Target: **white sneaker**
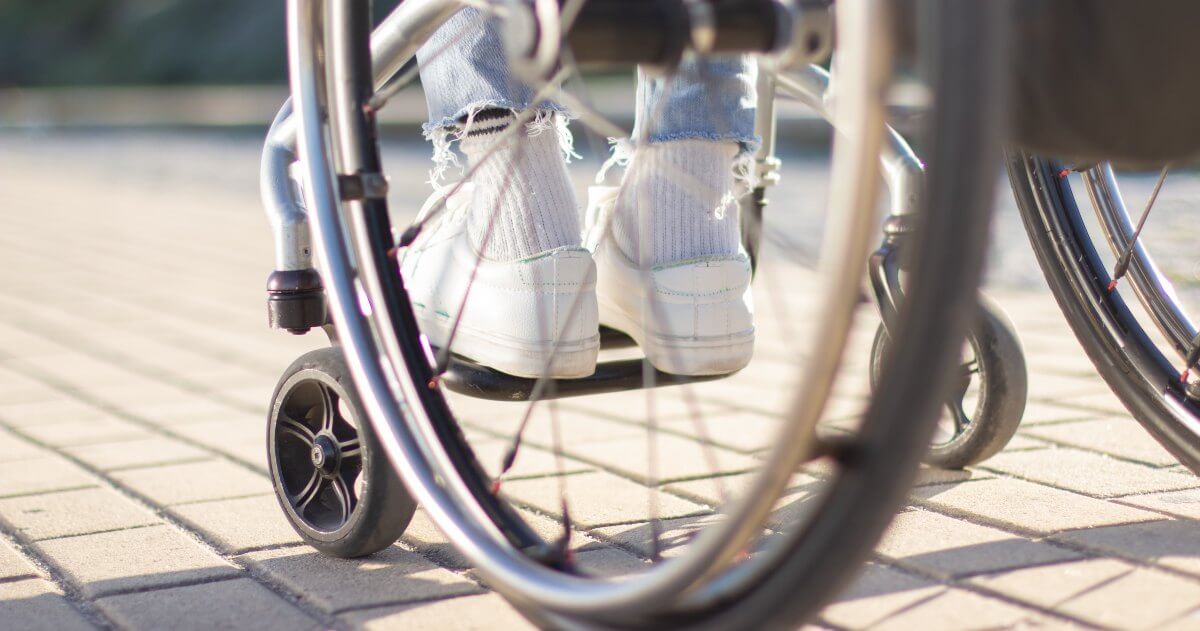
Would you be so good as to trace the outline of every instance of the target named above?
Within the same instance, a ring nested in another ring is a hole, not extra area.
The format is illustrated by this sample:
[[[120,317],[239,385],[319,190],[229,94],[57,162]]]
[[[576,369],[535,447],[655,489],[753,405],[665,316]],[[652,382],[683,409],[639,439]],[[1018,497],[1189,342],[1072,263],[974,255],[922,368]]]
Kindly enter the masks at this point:
[[[452,343],[452,352],[511,375],[534,378],[545,375],[557,378],[580,378],[594,373],[599,346],[598,322],[595,288],[596,269],[589,251],[579,246],[561,247],[512,262],[481,261],[472,284],[470,279],[478,257],[468,238],[465,220],[474,189],[467,184],[448,200],[445,216],[400,253],[401,272],[420,327],[433,347],[445,346],[468,284],[472,285],[460,323]],[[433,196],[422,211],[423,216],[438,196]]]
[[[600,323],[624,332],[633,337],[656,368],[666,373],[697,376],[732,373],[746,366],[752,358],[754,335],[750,261],[747,255],[704,257],[658,265],[645,272],[619,249],[611,234],[603,234],[617,197],[618,187],[594,186],[589,188],[585,246],[592,250],[598,269],[597,297]]]

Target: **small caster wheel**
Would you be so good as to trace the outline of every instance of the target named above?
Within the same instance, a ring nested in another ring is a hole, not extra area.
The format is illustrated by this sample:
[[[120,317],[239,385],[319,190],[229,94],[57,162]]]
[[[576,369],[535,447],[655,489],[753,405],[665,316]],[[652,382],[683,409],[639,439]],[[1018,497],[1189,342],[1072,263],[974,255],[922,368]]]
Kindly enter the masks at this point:
[[[276,496],[289,522],[305,542],[323,554],[343,558],[363,557],[390,546],[402,535],[417,505],[390,465],[366,417],[339,348],[324,348],[302,355],[285,371],[274,390],[269,413],[267,438],[269,467]]]
[[[1022,348],[1013,326],[1001,309],[990,300],[980,296],[979,314],[969,332],[958,379],[951,391],[925,462],[941,468],[956,469],[982,462],[1004,448],[1018,429],[1026,405],[1027,385],[1027,371]],[[890,340],[882,324],[877,331],[871,351],[871,384],[874,388]]]

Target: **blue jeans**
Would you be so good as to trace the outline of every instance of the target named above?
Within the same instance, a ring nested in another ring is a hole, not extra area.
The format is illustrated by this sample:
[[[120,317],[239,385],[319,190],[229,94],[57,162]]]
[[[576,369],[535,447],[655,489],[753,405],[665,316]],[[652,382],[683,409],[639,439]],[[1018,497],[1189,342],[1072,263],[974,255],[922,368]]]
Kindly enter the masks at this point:
[[[756,82],[756,65],[742,56],[717,59],[688,60],[669,78],[653,78],[640,71],[637,91],[634,138],[641,138],[645,132],[649,142],[691,139],[737,141],[744,153],[755,150],[760,140],[755,134]],[[551,100],[533,104],[534,91],[510,75],[501,41],[494,23],[475,9],[468,8],[461,11],[440,28],[418,52],[420,71],[430,118],[423,129],[432,138],[474,112],[490,108],[521,110],[531,107],[558,112],[569,118],[571,113]]]

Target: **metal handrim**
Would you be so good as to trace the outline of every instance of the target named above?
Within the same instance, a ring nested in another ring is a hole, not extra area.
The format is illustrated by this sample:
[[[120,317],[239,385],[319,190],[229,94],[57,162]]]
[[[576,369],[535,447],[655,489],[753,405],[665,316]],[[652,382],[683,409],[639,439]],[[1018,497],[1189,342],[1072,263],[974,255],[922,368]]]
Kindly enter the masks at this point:
[[[482,519],[489,517],[470,491],[456,475],[443,476],[444,489],[431,482],[427,471],[419,471],[412,450],[419,442],[404,435],[404,421],[394,416],[401,403],[387,385],[390,379],[379,371],[379,363],[359,360],[374,355],[349,278],[337,278],[348,259],[341,240],[329,176],[318,157],[327,154],[319,120],[306,119],[301,131],[301,152],[314,188],[315,228],[323,243],[336,243],[338,247],[326,247],[324,268],[332,270],[329,289],[335,313],[343,329],[356,382],[365,386],[371,416],[391,420],[380,427],[382,443],[395,463],[404,467],[406,479],[430,482],[414,485],[430,513],[490,579],[552,607],[583,613],[611,612],[615,607],[630,610],[662,606],[661,596],[674,594],[710,570],[710,559],[721,555],[697,552],[693,558],[665,563],[661,570],[621,583],[581,580],[546,569],[508,546],[501,533]],[[841,249],[834,265],[849,273],[862,270],[862,257],[873,222],[857,209],[870,208],[876,178],[861,175],[876,172],[882,128],[882,110],[874,100],[884,59],[876,48],[887,37],[865,37],[856,57],[845,42],[857,39],[853,33],[843,39],[842,70],[852,75],[861,67],[863,86],[847,80],[842,86],[843,123],[875,119],[860,126],[858,135],[847,129],[853,152],[835,151],[835,168],[847,185],[836,187],[832,224],[850,234],[831,241],[852,244]],[[316,80],[319,67],[309,51],[297,51],[292,60],[298,111],[318,111],[323,99]],[[409,406],[425,461],[435,471],[449,471],[453,463],[439,442],[438,430],[418,406]],[[783,486],[791,469],[777,466],[803,458],[807,430],[797,428],[786,454],[777,455],[776,467],[789,472],[765,483],[764,490]],[[744,534],[732,518],[727,532],[716,538],[710,530],[693,545],[736,550]],[[372,252],[359,242],[358,256],[368,295],[378,295],[378,269],[373,269]],[[293,42],[312,41],[315,16],[294,5]],[[849,14],[840,23],[862,30],[879,33],[882,22],[872,7],[861,10],[858,22]],[[822,344],[840,358],[839,332],[844,333],[849,318],[833,316]],[[401,388],[409,401],[422,401],[424,379],[399,378]],[[394,373],[402,375],[407,371],[402,350],[384,340]],[[383,302],[372,302],[373,330],[383,338],[390,327],[381,314]],[[857,290],[845,291],[845,284],[833,290],[836,303],[847,305],[847,312],[857,303]],[[765,514],[778,490],[752,496],[751,507]],[[824,396],[805,397],[812,418],[818,415]],[[338,133],[339,142],[353,146],[358,140]],[[817,391],[829,385],[816,378],[810,382]],[[354,172],[352,164],[342,164],[339,172]],[[355,152],[342,149],[342,157]]]

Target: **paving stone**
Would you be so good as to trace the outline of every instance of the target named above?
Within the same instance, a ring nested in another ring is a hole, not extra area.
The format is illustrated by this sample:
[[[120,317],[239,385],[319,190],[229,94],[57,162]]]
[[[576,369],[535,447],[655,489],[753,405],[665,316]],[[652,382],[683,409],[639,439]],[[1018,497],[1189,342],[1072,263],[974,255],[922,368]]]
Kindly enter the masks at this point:
[[[46,456],[46,451],[22,438],[15,435],[6,430],[0,430],[0,463],[10,462]]]
[[[978,469],[944,469],[921,464],[914,482],[914,487],[937,485],[942,484],[967,482],[994,478],[995,476],[989,472]]]
[[[0,421],[13,427],[42,426],[54,423],[112,418],[112,414],[92,405],[60,396],[52,400],[27,402],[0,403]]]
[[[723,516],[710,514],[662,520],[658,524],[658,540],[661,556],[668,558],[676,557],[682,554],[686,547],[698,534],[725,519]],[[653,553],[653,530],[648,522],[602,527],[589,532],[603,541],[634,552],[645,558],[650,558]]]
[[[960,589],[952,588],[898,612],[870,628],[882,630],[899,630],[920,629],[924,631],[975,629],[1024,628],[1045,626],[1048,621],[1042,614],[996,599],[986,597]]]
[[[35,577],[39,575],[38,570],[21,554],[2,539],[0,539],[0,582],[25,577]]]
[[[92,488],[79,490],[18,497],[0,500],[0,522],[23,539],[33,541],[56,537],[69,536],[136,527],[160,523],[157,517],[132,501],[109,489],[103,488]]]
[[[40,457],[0,463],[0,498],[49,492],[84,488],[96,486],[96,480],[88,475],[80,468],[58,457]]]
[[[1103,382],[1090,375],[1061,375],[1044,372],[1039,372],[1030,375],[1028,381],[1028,395],[1031,399],[1040,400],[1047,399],[1052,401],[1066,396],[1091,395],[1104,391],[1106,387]]]
[[[1122,497],[1118,502],[1161,512],[1192,520],[1200,520],[1200,489],[1179,491]]]
[[[1109,415],[1093,411],[1082,410],[1072,407],[1059,406],[1049,402],[1030,400],[1027,404],[1021,422],[1023,428],[1048,424],[1103,418]]]
[[[23,431],[35,440],[53,447],[67,447],[111,442],[146,437],[150,435],[148,431],[128,421],[115,418],[96,419],[39,425],[24,426]]]
[[[1121,415],[1130,414],[1122,402],[1109,390],[1105,389],[1090,394],[1074,395],[1053,398],[1053,402],[1066,407],[1074,407],[1084,411],[1092,411],[1110,415]]]
[[[678,495],[686,499],[715,507],[719,507],[731,499],[741,496],[754,481],[757,476],[752,472],[732,475],[672,482],[663,486],[663,490],[674,495]],[[793,480],[789,484],[793,486],[815,482],[817,478],[801,473],[793,476]]]
[[[555,412],[561,444],[566,447],[624,438],[634,438],[646,435],[646,428],[629,421],[619,422],[582,410],[571,408],[565,401],[557,403]],[[460,397],[451,405],[457,418],[463,419],[463,424],[480,430],[494,437],[508,440],[514,435],[527,408],[524,402],[517,404],[476,399],[463,402],[464,397]],[[553,425],[549,405],[544,403],[536,407],[523,433],[523,440],[548,448],[554,446]],[[636,422],[644,420],[637,417]]]
[[[37,380],[13,370],[6,368],[0,367],[0,398],[6,402],[33,402],[53,400],[60,396],[59,392]]]
[[[1107,559],[1094,559],[1026,569],[972,579],[975,583],[1008,596],[1060,611],[1090,623],[1112,628],[1133,629],[1153,629],[1189,613],[1200,606],[1200,583],[1152,569],[1139,568],[1119,561]]]
[[[548,475],[576,473],[595,470],[596,466],[565,456],[560,460],[551,452],[531,444],[525,444],[519,449],[517,457],[509,471],[503,476],[507,479]],[[500,467],[510,447],[510,442],[497,439],[492,439],[482,442],[473,443],[472,447],[479,462],[489,476],[494,477],[499,473]]]
[[[1098,452],[1155,466],[1166,466],[1176,464],[1176,460],[1135,421],[1127,417],[1115,417],[1095,420],[1071,422],[1033,428],[1025,431],[1026,435],[1048,440],[1061,444]]]
[[[945,586],[878,564],[868,564],[856,581],[821,612],[820,618],[824,621],[843,628],[872,628],[919,604],[930,600],[947,591]]]
[[[395,545],[364,559],[337,559],[324,556],[306,546],[252,552],[242,557],[258,571],[291,590],[321,609],[330,612],[472,594],[483,591],[478,585],[415,554]]]
[[[637,423],[645,423],[647,407],[644,391],[630,391],[575,398],[563,401],[560,405],[563,409],[575,410],[606,418],[622,420]],[[706,418],[715,418],[736,409],[723,402],[709,400],[698,396],[691,405],[684,399],[679,386],[656,388],[654,396],[655,413],[660,418],[683,417],[697,413]]]
[[[788,418],[799,395],[798,388],[794,383],[764,385],[763,383],[749,380],[738,379],[732,382],[722,381],[720,388],[696,389],[702,400],[717,404],[729,406],[732,410],[750,412],[778,420]],[[822,420],[831,420],[862,416],[868,400],[859,394],[848,395],[836,391],[827,402],[821,416]],[[713,410],[702,416],[715,424],[720,419],[731,416],[734,412],[722,414],[719,410]],[[858,377],[866,373],[862,367],[850,367],[852,374]],[[862,391],[856,388],[855,393]]]
[[[629,576],[646,571],[651,566],[633,554],[611,546],[606,546],[599,548],[593,548],[578,552],[574,556],[575,566],[590,576],[607,577],[620,577]]]
[[[728,449],[745,453],[764,449],[774,444],[782,428],[782,423],[778,418],[749,411],[734,411],[700,419],[704,434],[697,427],[697,421],[691,417],[683,418],[664,419],[661,424],[662,428],[699,439],[705,436],[712,443]]]
[[[715,446],[702,444],[697,441],[661,433],[654,440],[656,473],[657,479],[660,483],[669,481],[748,471],[756,469],[762,464],[756,459]],[[649,483],[651,444],[646,436],[635,438],[598,442],[564,448],[568,455],[643,483]]]
[[[238,465],[222,460],[210,460],[201,462],[170,465],[113,472],[113,477],[140,494],[161,505],[170,505],[192,502],[239,497],[273,492],[270,481],[265,477],[254,473]]]
[[[1044,441],[1022,434],[1015,434],[1003,448],[1003,452],[1026,451],[1049,448],[1053,445]]]
[[[97,601],[97,606],[124,629],[170,629],[177,631],[220,629],[257,630],[266,631],[278,629],[312,630],[328,628],[286,600],[250,579],[241,578],[106,597]]]
[[[1001,453],[981,465],[988,469],[1097,497],[1108,497],[1200,487],[1200,478],[1183,475],[1111,458],[1090,452],[1071,448],[1060,448],[1033,452]]]
[[[447,631],[491,631],[499,629],[515,631],[536,629],[497,594],[490,593],[400,606],[369,609],[347,613],[342,616],[353,628],[371,631],[407,631],[413,629],[443,629]]]
[[[211,458],[211,454],[175,439],[154,436],[152,437],[67,448],[64,451],[90,466],[102,471],[108,471],[197,461]]]
[[[1200,607],[1189,612],[1183,614],[1166,623],[1162,624],[1157,627],[1158,631],[1189,631],[1200,628]]]
[[[1200,529],[1193,520],[1166,520],[1160,521],[1135,523],[1065,532],[1054,535],[1054,539],[1068,542],[1110,555],[1158,565],[1200,576]]]
[[[255,548],[300,543],[301,539],[287,520],[274,494],[243,498],[192,503],[172,507],[169,512],[202,535],[216,547],[226,554],[238,553]]]
[[[968,583],[1001,595],[1048,609],[1056,609],[1062,604],[1099,587],[1132,570],[1133,566],[1120,560],[1087,558],[980,575],[968,579]]]
[[[649,517],[649,489],[623,478],[601,472],[567,476],[567,492],[572,520],[580,527],[586,528],[637,521]],[[561,517],[559,486],[557,478],[538,478],[506,482],[502,488],[502,493],[549,515]],[[658,491],[653,491],[657,496],[657,504],[660,518],[666,519],[708,512],[704,507]]]
[[[214,400],[207,395],[188,392],[181,392],[178,397],[163,401],[147,401],[134,404],[126,403],[122,408],[137,416],[149,420],[156,425],[168,427],[198,422],[217,422],[246,415],[245,409]]]
[[[911,496],[916,503],[972,520],[1022,532],[1048,534],[1059,531],[1160,519],[1160,515],[1118,504],[1019,480],[1003,479],[973,481],[969,484],[929,486],[916,489]]]
[[[400,540],[411,546],[423,555],[433,560],[442,566],[454,569],[467,569],[472,566],[461,553],[442,533],[435,525],[432,520],[424,509],[418,508]]]
[[[946,578],[957,578],[969,575],[1030,566],[1078,558],[1080,554],[1063,548],[1013,535],[996,529],[922,510],[908,510],[897,515],[877,548],[877,553],[893,562]]]
[[[66,631],[99,629],[70,604],[58,589],[50,582],[40,579],[29,579],[0,583],[0,621],[6,629],[19,629],[23,631]]]
[[[273,388],[260,385],[246,387],[230,387],[222,388],[217,391],[223,399],[246,410],[252,410],[264,416],[267,412]]]
[[[563,523],[558,519],[538,514],[528,510],[517,508],[517,513],[530,529],[544,540],[549,542],[558,541],[563,533]],[[585,533],[575,529],[571,534],[570,549],[574,551],[597,548],[602,546],[597,540]]]
[[[197,422],[171,427],[173,432],[250,466],[264,473],[268,472],[266,437],[266,424],[265,415],[244,413],[235,420],[226,420],[211,422]]]
[[[165,525],[47,540],[33,544],[41,553],[86,595],[94,597],[113,593],[202,581],[237,574],[237,569],[173,527]]]

